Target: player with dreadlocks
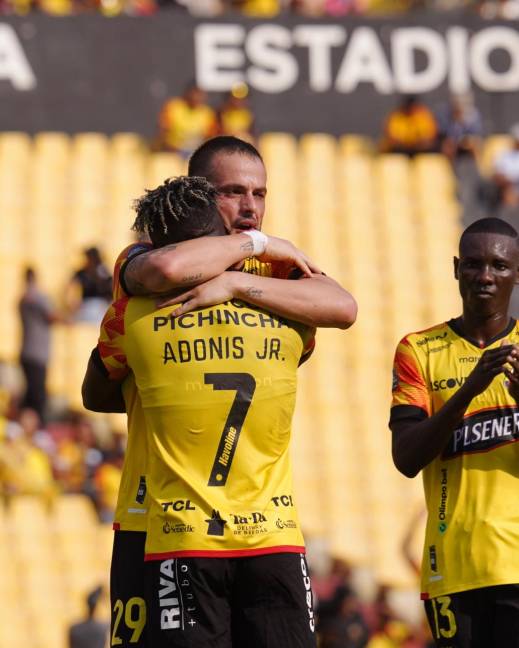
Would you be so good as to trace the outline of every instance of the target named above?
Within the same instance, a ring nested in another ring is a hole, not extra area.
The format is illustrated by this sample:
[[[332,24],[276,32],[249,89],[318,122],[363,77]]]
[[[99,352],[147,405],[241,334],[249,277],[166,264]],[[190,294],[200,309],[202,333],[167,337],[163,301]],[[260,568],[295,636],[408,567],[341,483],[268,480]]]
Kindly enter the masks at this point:
[[[97,347],[93,351],[84,381],[83,392],[87,408],[93,398],[101,410],[127,412],[128,420],[128,440],[118,500],[114,518],[114,540],[111,569],[111,645],[132,648],[143,648],[148,645],[145,632],[146,610],[144,587],[144,550],[148,507],[145,471],[145,460],[147,453],[146,425],[133,374],[128,375],[122,384],[106,378],[106,372]],[[152,244],[144,242],[131,246],[119,257],[114,275],[113,294],[114,302],[125,296],[124,276],[119,283],[119,271],[125,260],[154,248],[204,236],[224,236],[226,232],[216,206],[216,189],[203,177],[182,177],[168,179],[136,200],[133,205],[137,214],[132,229],[150,239]]]
[[[166,245],[204,236],[225,235],[226,232],[216,206],[216,190],[204,177],[183,177],[172,179],[166,179],[163,184],[152,190],[146,190],[145,194],[135,201],[134,205],[137,215],[132,229],[137,232],[146,234],[150,237],[154,248],[160,248]]]
[[[158,295],[197,286],[205,291],[204,300],[209,293],[212,305],[236,298],[250,302],[273,313],[313,326],[328,326],[346,328],[355,321],[356,307],[353,297],[330,278],[314,274],[315,266],[310,265],[305,255],[287,241],[264,235],[258,231],[263,217],[266,179],[263,163],[259,154],[253,147],[235,138],[222,137],[211,140],[196,153],[198,160],[207,151],[197,175],[205,175],[217,187],[216,202],[228,236],[208,236],[158,247],[156,242],[164,231],[164,221],[170,235],[179,222],[173,217],[168,221],[169,210],[174,201],[161,191],[153,197],[147,193],[142,199],[144,209],[153,205],[153,222],[146,217],[138,220],[137,229],[148,233],[155,245],[135,244],[120,256],[114,275],[116,290],[135,295]],[[127,529],[127,538],[144,527],[147,504],[143,460],[145,452],[132,452],[136,458],[132,476],[123,477],[121,492],[127,508],[117,507],[116,528]],[[144,600],[129,589],[126,598],[113,600],[113,613],[119,624],[113,629],[112,640],[123,646],[145,646],[142,632]],[[124,411],[124,400],[117,401],[113,392],[114,381],[106,380],[102,370],[91,360],[85,380],[83,394],[85,407],[98,411]],[[258,262],[255,256],[263,261],[286,261],[287,267],[297,267],[308,280],[288,282],[274,278],[268,264]],[[244,265],[247,271],[267,276],[253,276],[238,272],[224,272],[227,268]],[[189,506],[189,502],[173,500],[171,506],[175,509]],[[131,580],[127,563],[118,576]],[[227,289],[230,276],[238,291],[234,294]],[[194,307],[197,303],[190,297],[186,302],[186,312]],[[166,526],[163,532],[172,538],[179,536]],[[120,325],[120,320],[115,319],[114,336]],[[141,432],[145,424],[141,410]],[[127,390],[128,377],[122,389]],[[122,534],[116,534],[116,545]],[[307,620],[309,609],[304,609]]]

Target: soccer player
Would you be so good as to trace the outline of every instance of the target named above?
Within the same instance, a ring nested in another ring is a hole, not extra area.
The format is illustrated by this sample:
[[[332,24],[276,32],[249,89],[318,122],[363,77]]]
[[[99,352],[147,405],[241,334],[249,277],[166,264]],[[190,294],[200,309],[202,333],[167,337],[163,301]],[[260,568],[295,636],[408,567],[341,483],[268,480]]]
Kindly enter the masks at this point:
[[[83,392],[85,407],[99,411],[127,411],[129,424],[128,445],[115,520],[114,550],[112,564],[112,638],[119,645],[145,646],[141,624],[132,629],[135,619],[142,619],[144,614],[141,577],[137,564],[140,556],[142,561],[147,508],[146,495],[144,431],[145,424],[140,403],[131,375],[122,383],[126,404],[119,394],[119,383],[105,380],[94,357],[89,364]],[[236,237],[238,245],[228,245],[228,237],[205,238],[177,245],[178,236],[164,254],[159,247],[168,241],[156,235],[151,253],[147,244],[137,244],[127,249],[118,260],[114,274],[115,297],[125,294],[118,280],[122,267],[124,288],[129,292],[128,283],[133,291],[166,291],[177,285],[185,286],[194,282],[184,280],[190,270],[185,266],[199,256],[205,260],[203,265],[204,277],[212,276],[226,266],[221,263],[222,256],[229,265],[251,255],[250,235]],[[261,284],[241,286],[247,291],[246,299],[266,303],[272,312],[278,312],[317,326],[336,326],[344,328],[354,322],[356,311],[354,299],[330,278],[313,276],[302,282],[269,281],[270,292],[262,292]],[[239,220],[241,226],[252,220],[260,225],[264,210],[265,170],[258,153],[249,145],[233,138],[217,138],[207,145],[211,155],[205,156],[203,146],[200,155],[211,165],[211,157],[220,152],[219,169],[228,179],[231,173],[235,180],[232,192],[225,196],[230,223]],[[273,265],[278,276],[286,276],[294,264],[308,274],[306,258],[289,242],[269,236],[265,258],[274,258],[274,264],[259,263],[252,258],[247,260],[245,269],[250,272],[271,274]],[[155,214],[162,219],[171,217],[170,208],[175,201],[166,183],[154,192],[150,192],[139,202],[140,230],[146,229],[145,220]],[[248,277],[248,281],[262,281],[268,277]],[[166,276],[160,277],[160,271],[165,266]],[[207,294],[212,293],[208,284],[204,288]],[[128,564],[135,564],[134,568],[128,570]],[[210,275],[211,263],[216,266]],[[240,273],[226,273],[237,277]],[[245,171],[240,170],[240,165],[245,165]],[[237,226],[232,232],[241,232]],[[212,242],[219,243],[211,249]],[[215,140],[220,148],[215,149]]]
[[[397,348],[394,367],[393,399],[390,418],[394,464],[405,475],[412,478],[422,469],[428,514],[422,569],[422,596],[436,645],[445,648],[511,648],[519,646],[519,506],[517,498],[519,467],[516,442],[519,438],[519,326],[508,314],[510,296],[519,279],[519,242],[517,232],[505,222],[494,218],[486,218],[475,222],[462,233],[454,270],[463,303],[462,315],[428,329],[405,336]]]
[[[292,498],[288,449],[291,416],[295,397],[295,373],[299,363],[313,346],[313,330],[235,301],[172,319],[169,310],[156,311],[153,299],[124,299],[116,302],[105,318],[98,351],[109,374],[118,380],[131,368],[134,372],[145,415],[149,443],[146,479],[150,498],[146,547],[149,644],[155,647],[219,645],[249,646],[315,646],[310,588],[302,538]]]

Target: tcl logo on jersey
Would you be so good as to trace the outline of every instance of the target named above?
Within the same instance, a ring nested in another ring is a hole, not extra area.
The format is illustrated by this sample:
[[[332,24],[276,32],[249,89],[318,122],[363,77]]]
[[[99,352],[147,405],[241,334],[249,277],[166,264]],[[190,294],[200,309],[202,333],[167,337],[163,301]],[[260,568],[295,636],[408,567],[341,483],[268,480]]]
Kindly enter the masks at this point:
[[[286,507],[290,507],[294,505],[293,500],[291,495],[282,495],[280,496],[276,496],[271,498],[272,501],[276,507],[282,506]]]
[[[175,511],[193,511],[197,508],[192,504],[190,500],[187,500],[180,500],[165,502],[162,503],[163,511],[167,512],[170,508]]]
[[[452,389],[456,387],[461,387],[464,383],[466,381],[466,377],[453,377],[455,378],[450,378],[432,381],[432,391],[439,391],[447,389]]]

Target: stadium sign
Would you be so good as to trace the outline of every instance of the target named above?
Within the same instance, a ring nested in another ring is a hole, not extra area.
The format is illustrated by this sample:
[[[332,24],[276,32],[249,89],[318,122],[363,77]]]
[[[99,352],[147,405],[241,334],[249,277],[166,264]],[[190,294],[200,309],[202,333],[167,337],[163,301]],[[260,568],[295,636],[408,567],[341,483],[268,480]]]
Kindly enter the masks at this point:
[[[404,93],[422,94],[426,103],[434,109],[444,106],[450,93],[472,90],[488,131],[504,131],[519,119],[519,32],[515,23],[484,21],[474,15],[418,13],[389,19],[351,18],[332,22],[285,15],[275,22],[246,19],[236,14],[213,21],[197,20],[184,12],[171,9],[147,18],[120,17],[108,19],[96,14],[56,18],[36,13],[21,17],[5,17],[0,20],[0,129],[36,132],[45,130],[114,132],[133,131],[152,138],[157,129],[157,116],[163,103],[170,96],[179,95],[194,78],[209,94],[210,104],[220,105],[223,93],[239,82],[246,82],[251,88],[249,99],[254,110],[258,132],[284,131],[296,134],[319,131],[338,135],[350,131],[379,137],[384,118]]]
[[[15,90],[24,91],[33,89],[36,85],[36,81],[34,73],[26,56],[21,43],[13,27],[7,24],[0,24],[0,81],[6,80],[10,82]]]
[[[443,34],[427,26],[397,27],[390,32],[389,48],[385,48],[380,33],[372,27],[362,26],[350,30],[340,24],[298,25],[292,29],[279,24],[267,23],[250,28],[237,24],[201,24],[195,28],[195,55],[198,84],[208,91],[222,91],[231,89],[233,85],[244,82],[260,92],[277,93],[289,91],[300,82],[300,64],[293,52],[297,48],[306,52],[308,76],[303,81],[314,92],[334,91],[347,94],[355,92],[361,83],[370,84],[377,93],[385,95],[396,93],[426,93],[440,88],[446,81],[451,92],[467,92],[474,82],[480,89],[490,92],[511,92],[519,89],[519,34],[515,29],[505,26],[486,27],[473,34],[465,27],[450,27]],[[508,65],[500,70],[493,67],[492,56],[503,52],[509,60]],[[340,62],[337,70],[333,70],[332,55],[334,49],[340,50]],[[420,69],[417,65],[417,57],[420,53],[426,62]]]

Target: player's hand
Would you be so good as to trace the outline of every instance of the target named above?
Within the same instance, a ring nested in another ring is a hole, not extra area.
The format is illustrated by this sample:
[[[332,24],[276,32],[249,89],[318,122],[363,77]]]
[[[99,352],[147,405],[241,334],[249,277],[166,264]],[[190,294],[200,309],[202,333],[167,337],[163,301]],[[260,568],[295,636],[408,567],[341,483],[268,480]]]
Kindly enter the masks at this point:
[[[179,308],[170,313],[172,317],[177,317],[186,313],[194,310],[212,306],[231,300],[234,296],[233,288],[234,284],[233,280],[238,273],[227,271],[218,276],[213,278],[208,281],[172,297],[165,297],[156,301],[157,308],[162,308],[173,305],[180,304]]]
[[[513,350],[511,354],[512,358],[504,368],[504,372],[507,379],[507,388],[511,396],[519,403],[519,345],[513,345]]]
[[[306,254],[293,245],[290,241],[276,237],[269,236],[267,246],[265,251],[262,255],[257,257],[261,261],[265,262],[274,261],[279,261],[284,262],[289,266],[294,266],[300,269],[306,277],[311,277],[313,273],[318,274],[322,274],[321,270],[312,260],[308,258]]]
[[[506,373],[508,369],[506,365],[514,366],[513,363],[517,363],[519,356],[519,350],[517,346],[509,344],[506,339],[499,347],[487,350],[482,355],[478,363],[468,377],[463,387],[464,389],[469,390],[474,397],[486,390],[489,386],[494,378],[501,373]]]

